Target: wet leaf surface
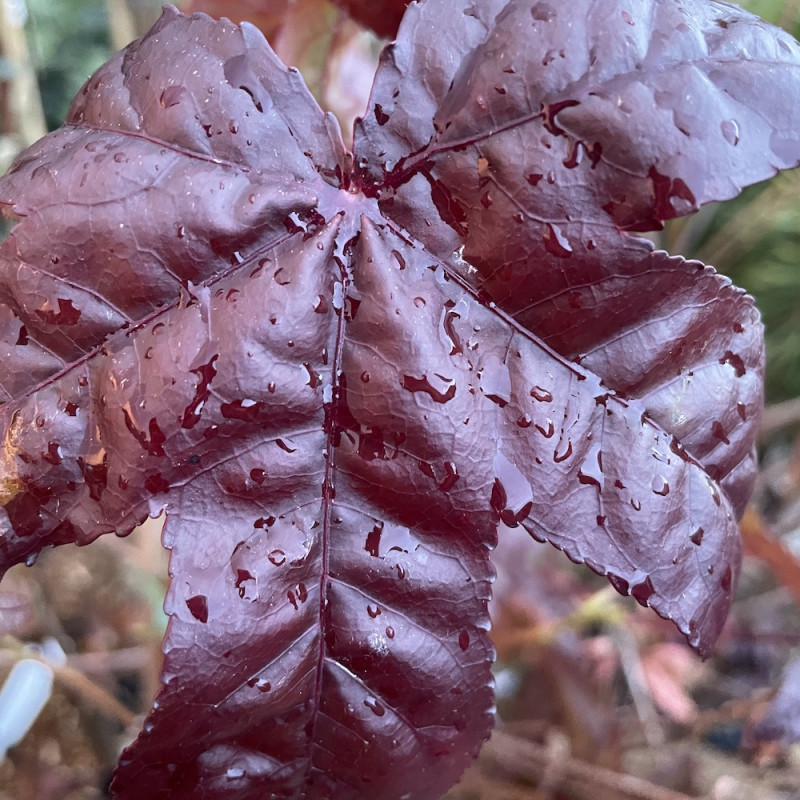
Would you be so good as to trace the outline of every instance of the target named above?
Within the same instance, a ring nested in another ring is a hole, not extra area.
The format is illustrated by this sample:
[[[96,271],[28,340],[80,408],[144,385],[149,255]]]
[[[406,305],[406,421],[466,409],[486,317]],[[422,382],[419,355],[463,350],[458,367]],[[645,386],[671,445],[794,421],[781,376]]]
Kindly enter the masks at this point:
[[[762,404],[763,347],[760,320],[750,298],[706,266],[658,251],[631,235],[798,162],[797,107],[775,99],[797,92],[798,47],[790,38],[731,7],[698,2],[641,4],[633,14],[617,2],[581,3],[568,14],[545,2],[430,0],[410,8],[378,71],[368,114],[357,126],[353,156],[345,150],[335,122],[319,110],[296,70],[284,68],[255,29],[167,10],[152,31],[93,75],[73,104],[66,125],[25,152],[0,184],[0,203],[18,222],[0,251],[0,431],[1,567],[34,560],[42,548],[129,530],[166,509],[171,577],[162,689],[139,737],[123,754],[113,788],[117,797],[437,798],[456,780],[489,733],[492,719],[488,601],[497,524],[522,527],[608,578],[615,588],[673,621],[702,654],[708,654],[726,618],[742,557],[736,521],[752,489],[754,439]]]

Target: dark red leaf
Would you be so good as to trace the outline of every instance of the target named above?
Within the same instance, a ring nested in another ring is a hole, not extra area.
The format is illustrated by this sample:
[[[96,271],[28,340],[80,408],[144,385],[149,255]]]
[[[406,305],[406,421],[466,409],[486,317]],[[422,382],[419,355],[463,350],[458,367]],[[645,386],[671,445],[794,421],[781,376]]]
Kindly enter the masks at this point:
[[[119,533],[166,509],[165,543],[172,551],[163,688],[140,736],[123,754],[114,784],[117,798],[438,798],[456,780],[490,731],[492,707],[487,605],[496,525],[522,526],[676,624],[703,655],[709,653],[730,607],[742,550],[736,521],[750,492],[763,369],[761,326],[751,300],[707,267],[659,252],[629,234],[796,163],[796,104],[769,100],[797,95],[797,44],[742,12],[702,2],[639,4],[635,15],[613,0],[562,9],[543,2],[429,0],[411,7],[383,62],[351,156],[294,71],[283,67],[254,28],[168,10],[151,32],[93,75],[73,105],[67,125],[27,150],[0,184],[0,204],[19,221],[0,250],[0,432],[0,568],[31,559],[44,547]]]
[[[371,29],[380,36],[391,38],[395,37],[407,6],[410,0],[383,0],[376,2],[369,0],[333,0],[336,4],[343,8],[357,21],[364,26]]]

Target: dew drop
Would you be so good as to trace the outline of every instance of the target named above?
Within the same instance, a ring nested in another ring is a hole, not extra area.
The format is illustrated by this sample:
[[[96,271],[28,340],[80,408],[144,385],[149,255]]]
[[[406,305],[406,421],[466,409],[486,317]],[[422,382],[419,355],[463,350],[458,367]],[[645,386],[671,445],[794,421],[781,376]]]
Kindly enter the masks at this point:
[[[628,581],[621,577],[609,572],[607,575],[609,581],[615,589],[618,592],[623,595],[629,595],[630,585]]]
[[[601,482],[595,477],[591,475],[586,474],[580,470],[578,472],[578,480],[580,484],[594,486],[599,489],[603,488],[602,487]]]
[[[723,590],[727,593],[731,592],[733,581],[733,574],[730,565],[726,565],[726,567],[722,577],[720,580],[720,585]]]
[[[739,141],[740,131],[738,123],[734,120],[725,120],[720,125],[722,134],[725,139],[730,145],[734,146],[738,145]]]
[[[544,426],[537,424],[535,426],[540,433],[546,438],[550,438],[554,435],[555,429],[554,424],[552,419],[548,418],[546,421]]]
[[[560,463],[564,461],[572,455],[573,449],[571,440],[567,440],[566,447],[562,453],[559,453],[557,448],[554,454],[553,459],[555,463]]]
[[[43,456],[44,460],[53,465],[59,465],[62,461],[62,454],[60,445],[56,442],[49,442],[47,451]]]
[[[273,273],[273,278],[277,284],[283,286],[288,285],[291,281],[289,274],[281,266]]]
[[[531,10],[531,13],[534,19],[538,21],[549,22],[553,21],[557,16],[555,9],[547,2],[543,1],[535,4]]]
[[[385,630],[386,635],[389,639],[393,639],[395,635],[395,632],[392,626],[387,626]]]
[[[99,501],[103,492],[107,486],[108,476],[107,455],[104,453],[100,462],[95,464],[87,462],[84,458],[77,458],[78,465],[83,474],[85,483],[89,489],[91,499]],[[150,479],[145,480],[145,488],[149,488],[148,483]]]
[[[719,421],[712,422],[712,435],[717,439],[726,445],[730,445],[730,439],[726,436],[725,431],[722,425]]]
[[[372,529],[367,535],[364,549],[373,557],[379,557],[380,543],[383,527],[382,523],[376,523]]]
[[[505,525],[509,527],[516,527],[530,514],[533,504],[533,493],[529,482],[523,473],[502,452],[498,452],[495,457],[493,466],[495,477],[490,499],[490,504]]]
[[[303,366],[308,374],[308,379],[305,384],[314,389],[322,384],[322,378],[312,367],[309,362],[304,362]]]
[[[667,480],[662,476],[657,476],[652,480],[651,487],[654,494],[661,496],[666,496],[670,490],[670,486]]]
[[[272,564],[276,566],[280,566],[284,564],[286,560],[286,557],[284,551],[280,549],[276,549],[271,551],[268,555],[268,559]]]
[[[403,376],[402,387],[411,393],[423,392],[429,395],[436,402],[442,404],[446,403],[453,399],[456,393],[456,381],[451,379],[440,378],[442,383],[449,383],[446,389],[442,391],[434,387],[426,375],[421,378],[407,375]]]
[[[236,419],[247,422],[251,422],[255,421],[262,407],[262,403],[248,398],[221,404],[220,409],[222,416],[229,419]]]
[[[418,461],[418,467],[420,471],[431,479],[435,479],[435,473],[431,464],[427,462],[423,461]]]
[[[457,468],[454,462],[444,462],[445,476],[438,485],[439,491],[449,492],[456,484],[460,477],[457,471]]]
[[[257,592],[253,591],[255,587],[255,577],[247,569],[236,569],[236,576],[235,586],[238,591],[238,596],[242,599],[247,599],[251,601],[257,599]],[[248,587],[249,582],[254,585]],[[248,594],[251,590],[253,594]]]
[[[382,717],[385,713],[385,709],[383,705],[375,698],[370,696],[364,700],[364,705],[368,708],[377,716]]]
[[[743,377],[746,373],[746,369],[743,360],[740,355],[736,354],[729,350],[728,349],[720,360],[720,364],[728,364],[733,368],[737,377]]]
[[[545,389],[537,385],[530,390],[530,396],[538,402],[552,402],[553,398],[552,393]]]
[[[701,545],[704,534],[704,530],[702,527],[698,527],[690,537],[690,539],[694,545],[699,546]]]
[[[162,92],[159,99],[159,103],[163,109],[170,108],[180,104],[182,96],[186,93],[185,89],[181,86],[167,86]]]
[[[208,604],[207,597],[203,595],[196,595],[186,600],[186,604],[193,617],[202,623],[206,623],[208,620]]]
[[[464,651],[468,649],[470,641],[470,637],[468,632],[465,630],[459,634],[459,645],[460,649]]]
[[[369,616],[374,619],[382,613],[380,607],[374,604],[369,604],[367,607],[367,611]]]
[[[544,246],[549,253],[559,258],[569,258],[572,254],[572,248],[568,240],[558,226],[548,223],[543,239]]]
[[[389,114],[385,112],[380,104],[374,104],[374,114],[378,125],[383,126],[388,122],[389,118]]]
[[[647,576],[645,580],[632,586],[630,592],[631,596],[633,596],[639,604],[646,607],[651,596],[656,592],[650,576]]]
[[[542,66],[547,66],[555,60],[559,56],[559,51],[555,49],[548,49],[545,54],[541,61]]]
[[[522,428],[526,428],[530,427],[532,423],[532,417],[528,414],[524,414],[517,419],[517,425]]]
[[[308,593],[304,583],[299,583],[294,590],[287,590],[287,598],[296,611],[298,609],[300,604],[305,602],[308,597]]]

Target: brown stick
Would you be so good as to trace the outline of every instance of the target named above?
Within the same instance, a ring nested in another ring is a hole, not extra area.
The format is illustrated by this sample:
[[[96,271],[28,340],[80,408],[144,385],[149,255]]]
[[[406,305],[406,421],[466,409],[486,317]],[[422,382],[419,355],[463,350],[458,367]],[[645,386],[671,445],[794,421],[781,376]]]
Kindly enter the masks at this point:
[[[770,434],[787,427],[796,426],[800,425],[800,398],[792,398],[792,399],[779,403],[774,404],[766,407],[763,414],[760,436],[763,439]]]
[[[620,773],[568,756],[559,765],[564,788],[577,793],[581,797],[589,800],[596,795],[599,789],[609,790],[622,800],[696,800],[682,793],[673,791],[637,777]],[[495,730],[481,756],[503,769],[507,774],[537,783],[550,767],[551,758],[546,747]]]
[[[136,715],[109,693],[78,670],[66,665],[51,665],[56,679],[63,685],[77,694],[96,708],[112,718],[117,720],[126,728],[132,725],[135,719]]]

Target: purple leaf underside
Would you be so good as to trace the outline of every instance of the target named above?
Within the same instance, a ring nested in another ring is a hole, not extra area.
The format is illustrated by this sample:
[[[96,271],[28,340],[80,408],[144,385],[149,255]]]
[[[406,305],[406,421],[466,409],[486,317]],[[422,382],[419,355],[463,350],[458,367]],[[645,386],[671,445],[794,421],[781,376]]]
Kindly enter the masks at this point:
[[[545,2],[432,0],[410,8],[382,62],[352,158],[293,70],[279,63],[255,29],[168,10],[150,33],[99,70],[75,100],[66,125],[29,149],[0,183],[0,201],[18,222],[0,251],[0,424],[5,444],[0,465],[0,567],[33,559],[43,547],[120,533],[166,508],[165,544],[172,550],[163,686],[140,737],[123,754],[113,788],[117,798],[437,798],[455,781],[488,735],[492,719],[488,601],[492,571],[488,556],[500,520],[560,548],[678,626],[701,654],[708,654],[727,615],[741,559],[737,521],[751,490],[764,367],[761,325],[751,299],[707,267],[659,252],[630,235],[798,162],[797,107],[771,99],[796,92],[798,47],[789,37],[728,6],[705,2],[579,3],[566,11]]]

